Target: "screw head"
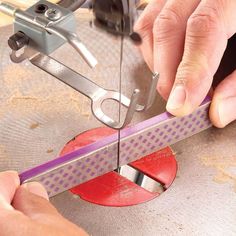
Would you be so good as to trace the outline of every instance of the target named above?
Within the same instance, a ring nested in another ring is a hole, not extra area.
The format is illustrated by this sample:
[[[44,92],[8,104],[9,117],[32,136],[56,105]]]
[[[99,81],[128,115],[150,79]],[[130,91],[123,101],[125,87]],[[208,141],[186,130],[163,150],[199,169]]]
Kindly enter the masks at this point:
[[[55,8],[52,8],[48,9],[45,13],[45,15],[49,20],[54,21],[59,20],[61,18],[62,14],[60,10]]]

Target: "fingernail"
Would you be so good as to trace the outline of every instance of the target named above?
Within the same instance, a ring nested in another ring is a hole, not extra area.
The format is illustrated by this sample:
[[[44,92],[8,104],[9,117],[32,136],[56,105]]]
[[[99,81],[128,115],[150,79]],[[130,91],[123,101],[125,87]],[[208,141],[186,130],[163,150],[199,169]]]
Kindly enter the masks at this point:
[[[221,123],[223,127],[227,125],[236,119],[235,105],[236,103],[236,97],[231,97],[229,98],[223,99],[219,102],[218,107],[218,111],[220,122]]]
[[[35,194],[36,195],[44,198],[48,200],[49,200],[49,198],[46,190],[40,183],[36,182],[28,182],[30,183],[26,183],[21,186],[23,187],[28,191],[31,193]]]
[[[167,110],[175,110],[180,108],[185,104],[186,96],[186,91],[184,85],[177,85],[172,91],[169,97],[167,104]]]

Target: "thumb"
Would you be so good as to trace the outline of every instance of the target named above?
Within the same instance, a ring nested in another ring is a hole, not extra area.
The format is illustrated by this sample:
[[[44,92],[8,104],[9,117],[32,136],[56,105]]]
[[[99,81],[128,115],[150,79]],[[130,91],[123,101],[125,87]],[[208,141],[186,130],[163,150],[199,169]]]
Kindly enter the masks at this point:
[[[40,184],[36,182],[33,182],[24,184],[17,189],[15,196],[12,203],[13,207],[17,210],[21,212],[32,220],[31,222],[36,222],[38,227],[38,231],[36,230],[37,235],[76,235],[87,236],[87,233],[82,229],[78,227],[61,216],[53,205],[48,201],[48,197],[45,188]],[[33,235],[32,233],[28,235]]]
[[[48,200],[49,200],[49,198],[46,190],[43,186],[43,185],[37,182],[31,182],[23,184],[22,183],[22,187],[26,189],[29,192],[35,195],[39,196]]]
[[[46,191],[44,187],[39,183],[35,182],[32,182],[24,184],[18,188],[16,192],[13,200],[12,205],[15,209],[20,211],[29,217],[33,219],[39,215],[45,215],[43,214],[52,215],[59,215],[59,214],[56,209],[48,200],[48,196]]]
[[[236,119],[236,108],[235,110],[236,102],[236,71],[235,71],[219,84],[214,93],[212,104],[210,110],[210,117],[214,125],[220,128],[224,127],[231,122]]]
[[[5,172],[0,172],[0,209],[12,209],[11,203],[14,196],[16,190],[19,186],[20,182],[17,172],[13,171],[7,171]]]
[[[233,10],[236,6],[236,1],[200,1],[199,5],[195,11],[188,20],[185,39],[184,53],[176,75],[175,83],[168,100],[167,106],[167,110],[171,113],[178,116],[184,116],[194,111],[202,102],[210,89],[214,75],[218,68],[227,45],[228,40],[236,31],[235,13]]]

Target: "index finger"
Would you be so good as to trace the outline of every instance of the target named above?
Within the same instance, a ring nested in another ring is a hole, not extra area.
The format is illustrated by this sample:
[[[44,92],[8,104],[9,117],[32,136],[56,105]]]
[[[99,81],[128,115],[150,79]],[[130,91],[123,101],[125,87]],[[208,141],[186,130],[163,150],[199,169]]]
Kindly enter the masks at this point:
[[[236,21],[235,12],[231,9],[236,9],[236,1],[203,0],[199,5],[188,21],[185,40],[184,54],[176,75],[175,83],[172,89],[172,91],[167,104],[167,110],[174,115],[181,116],[191,113],[203,100],[207,94],[211,86],[214,75],[219,65],[227,44],[227,40],[236,32]]]
[[[152,71],[154,70],[153,65],[153,28],[154,22],[157,17],[162,9],[166,2],[166,0],[162,0],[158,1],[154,0],[150,0],[148,4],[144,10],[136,23],[134,27],[134,31],[138,33],[139,33],[142,39],[142,44],[140,45],[140,49],[143,55],[145,61],[149,67]]]

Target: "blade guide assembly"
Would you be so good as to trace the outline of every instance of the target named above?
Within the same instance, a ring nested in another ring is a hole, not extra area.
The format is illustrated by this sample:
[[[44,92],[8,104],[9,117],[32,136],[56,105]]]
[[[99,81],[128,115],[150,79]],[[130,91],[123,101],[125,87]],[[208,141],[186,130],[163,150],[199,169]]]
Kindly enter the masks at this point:
[[[113,170],[117,168],[117,159],[116,159],[118,144],[118,138],[116,133],[99,141],[84,147],[78,150],[26,171],[20,174],[21,182],[37,181],[41,182],[46,188],[50,197],[54,196],[75,186]],[[120,143],[121,147],[120,152],[120,167],[167,146],[182,140],[211,127],[212,125],[209,119],[208,114],[210,104],[210,100],[206,99],[202,105],[193,113],[187,116],[180,118],[174,117],[167,113],[162,114],[145,121],[132,126],[121,131],[121,138]]]
[[[143,105],[138,104],[140,96],[140,90],[134,89],[130,99],[118,91],[108,90],[102,87],[85,77],[77,73],[70,68],[48,56],[67,42],[77,51],[88,65],[93,68],[97,65],[97,60],[81,41],[76,32],[76,20],[74,14],[71,10],[77,9],[73,7],[63,8],[64,4],[58,5],[44,0],[40,0],[34,5],[24,11],[9,4],[0,1],[0,11],[14,18],[14,35],[9,38],[8,43],[12,51],[10,57],[14,63],[20,63],[28,59],[32,64],[63,82],[77,91],[90,98],[91,102],[91,110],[96,119],[107,126],[116,129],[122,129],[131,121],[135,112],[145,111],[151,107],[156,96],[156,86],[158,78],[158,74],[154,75],[149,87],[146,103]],[[102,105],[106,100],[114,100],[118,102],[123,106],[127,108],[127,112],[124,121],[118,121],[114,120],[103,112]],[[128,10],[133,8],[131,5],[126,7],[125,14],[121,9],[119,20],[114,24],[121,24],[122,20],[129,12]],[[66,73],[69,79],[65,82],[63,77]],[[133,13],[130,18],[130,25],[133,21]],[[16,54],[22,49],[23,53],[19,55]],[[81,1],[77,6],[78,7],[85,1]],[[94,6],[94,11],[99,8]],[[57,69],[60,66],[60,74]],[[129,27],[129,31],[133,27]],[[122,34],[126,35],[124,31]]]

